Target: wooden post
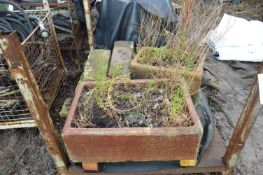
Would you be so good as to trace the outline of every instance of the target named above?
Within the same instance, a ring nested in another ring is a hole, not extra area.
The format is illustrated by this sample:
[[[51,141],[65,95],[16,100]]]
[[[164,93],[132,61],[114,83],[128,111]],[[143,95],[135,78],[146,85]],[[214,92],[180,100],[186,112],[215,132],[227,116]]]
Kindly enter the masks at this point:
[[[68,161],[66,156],[63,150],[54,126],[50,116],[48,108],[44,101],[39,88],[34,77],[29,65],[26,57],[21,47],[21,45],[17,35],[14,31],[12,34],[6,35],[1,36],[0,41],[0,47],[4,54],[12,76],[16,81],[18,85],[35,122],[47,146],[48,150],[54,161],[57,167],[60,174],[65,174]]]
[[[227,168],[231,171],[233,167],[236,163],[240,154],[240,153],[244,146],[253,126],[255,121],[256,120],[258,116],[255,112],[258,111],[257,109],[262,106],[259,103],[259,88],[257,78],[256,79],[248,97],[245,105],[242,112],[236,127],[234,131],[229,144],[227,148],[226,152],[224,156],[224,162]],[[260,70],[261,73],[263,70],[263,65],[262,63]]]
[[[86,23],[87,33],[89,46],[90,50],[93,50],[94,49],[94,45],[93,30],[92,22],[91,13],[90,5],[89,0],[83,0],[83,3],[85,15]]]
[[[184,2],[183,17],[183,29],[185,34],[187,35],[189,27],[189,20],[192,9],[193,4],[193,0],[185,0]]]

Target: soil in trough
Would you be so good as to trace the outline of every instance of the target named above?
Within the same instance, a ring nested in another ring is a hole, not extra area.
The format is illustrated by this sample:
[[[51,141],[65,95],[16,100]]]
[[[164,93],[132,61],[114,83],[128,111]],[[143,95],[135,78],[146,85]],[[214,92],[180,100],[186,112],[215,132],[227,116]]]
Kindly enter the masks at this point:
[[[101,95],[95,90],[86,89],[83,91],[76,110],[73,122],[73,126],[79,128],[107,128],[130,127],[176,127],[180,126],[185,127],[193,125],[191,118],[187,112],[184,102],[184,96],[181,89],[173,90],[164,85],[156,85],[150,82],[147,86],[143,87],[136,85],[132,85],[124,83],[111,85],[109,90]]]

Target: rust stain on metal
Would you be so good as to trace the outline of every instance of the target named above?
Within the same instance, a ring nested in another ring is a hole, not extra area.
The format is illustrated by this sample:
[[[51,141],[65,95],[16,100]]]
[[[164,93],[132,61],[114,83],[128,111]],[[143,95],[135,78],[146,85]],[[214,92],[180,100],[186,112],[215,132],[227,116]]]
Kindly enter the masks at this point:
[[[69,156],[76,162],[107,162],[130,161],[146,161],[192,159],[196,159],[199,146],[203,131],[197,112],[196,112],[189,93],[187,93],[186,103],[187,103],[188,110],[194,122],[194,125],[189,127],[178,127],[156,128],[72,128],[71,125],[79,99],[84,88],[94,88],[96,82],[90,81],[80,84],[77,89],[66,123],[63,129],[62,136],[67,148]],[[147,84],[149,80],[133,80],[132,83],[141,84]]]
[[[26,58],[24,53],[22,49],[16,33],[14,32],[9,35],[2,36],[6,41],[6,46],[3,51],[8,61],[9,68],[12,75],[15,79],[23,95],[36,124],[39,129],[41,134],[47,145],[49,151],[54,160],[56,165],[58,169],[61,173],[65,172],[66,167],[67,163],[67,159],[60,144],[60,142],[49,114],[49,111],[43,99],[38,86]]]

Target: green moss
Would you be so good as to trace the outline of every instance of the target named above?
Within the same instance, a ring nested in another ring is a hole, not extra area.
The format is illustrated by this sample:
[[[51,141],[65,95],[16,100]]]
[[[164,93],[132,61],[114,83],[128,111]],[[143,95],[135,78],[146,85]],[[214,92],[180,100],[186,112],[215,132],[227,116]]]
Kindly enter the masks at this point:
[[[175,119],[178,113],[182,113],[184,108],[184,93],[182,88],[180,87],[175,90],[174,91],[172,95],[171,108],[171,116],[174,120]]]
[[[146,96],[149,96],[153,90],[154,90],[156,85],[155,84],[154,80],[150,80],[148,84],[146,92]]]
[[[101,61],[100,66],[95,71],[95,77],[96,85],[95,89],[96,99],[98,104],[103,104],[103,96],[107,91],[109,87],[109,83],[108,79],[105,74],[106,71],[107,73],[108,65],[106,62]]]

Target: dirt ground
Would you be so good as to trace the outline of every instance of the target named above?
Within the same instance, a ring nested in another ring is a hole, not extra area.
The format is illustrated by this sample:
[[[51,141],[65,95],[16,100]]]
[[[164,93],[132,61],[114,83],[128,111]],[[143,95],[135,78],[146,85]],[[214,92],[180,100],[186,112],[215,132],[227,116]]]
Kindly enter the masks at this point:
[[[254,80],[257,70],[258,64],[245,63],[235,62],[219,62],[212,58],[207,58],[204,71],[203,82],[204,89],[206,93],[211,107],[212,113],[214,115],[216,123],[216,127],[218,128],[219,132],[223,139],[226,146],[227,146],[231,136],[234,128],[240,116],[242,109]],[[262,130],[263,120],[261,116],[263,113],[261,112],[242,153],[237,166],[236,171],[237,174],[252,175],[252,174],[256,175],[261,174],[263,165],[262,158],[263,160],[263,154],[262,150],[263,144],[263,139],[261,134]]]
[[[206,61],[203,82],[204,91],[206,92],[214,117],[215,115],[216,125],[224,141],[225,145],[227,145],[246,99],[257,72],[258,64],[233,62],[220,62],[209,57]],[[41,174],[52,175],[57,173],[54,163],[48,153],[44,143],[37,129],[16,129],[12,130],[0,130],[0,175],[12,174],[17,175]],[[257,120],[253,128],[248,140],[235,169],[235,174],[252,175],[262,174],[263,170],[263,138],[261,132],[263,132],[263,112],[260,112]],[[61,131],[65,119],[60,118],[58,114],[65,98],[72,96],[79,76],[79,69],[76,65],[67,76],[61,88],[57,98],[52,108],[51,114],[59,132]],[[259,0],[246,0],[235,8],[236,14],[246,18],[263,20],[263,1]],[[69,62],[68,66],[73,64],[69,61],[70,57],[65,57],[65,62]],[[234,9],[226,7],[226,11],[231,11]]]

